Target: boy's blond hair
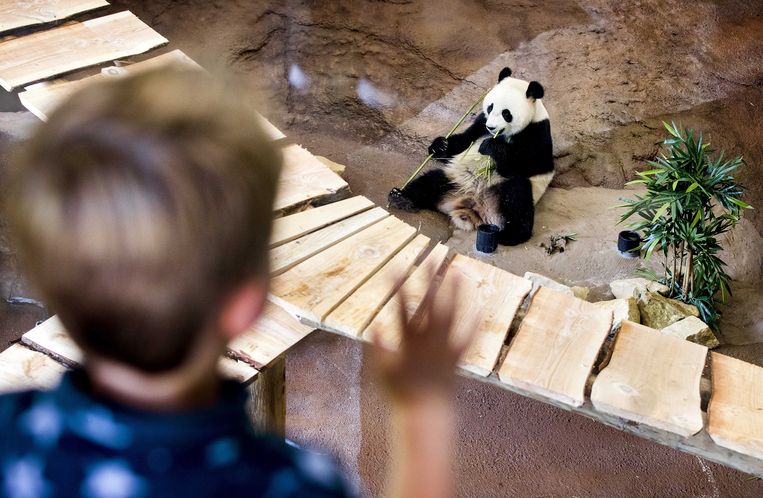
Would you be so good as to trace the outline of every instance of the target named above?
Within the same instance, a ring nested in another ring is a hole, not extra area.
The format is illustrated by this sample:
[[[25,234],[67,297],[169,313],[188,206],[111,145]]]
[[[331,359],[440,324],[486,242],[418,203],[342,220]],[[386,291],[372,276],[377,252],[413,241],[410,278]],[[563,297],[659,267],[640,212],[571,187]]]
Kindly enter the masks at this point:
[[[7,183],[7,217],[26,273],[81,348],[151,373],[170,370],[182,364],[201,330],[212,326],[222,300],[246,280],[260,277],[265,285],[268,267],[267,251],[273,205],[281,158],[258,124],[253,110],[242,101],[241,93],[201,72],[173,67],[88,86],[59,107],[20,151]]]

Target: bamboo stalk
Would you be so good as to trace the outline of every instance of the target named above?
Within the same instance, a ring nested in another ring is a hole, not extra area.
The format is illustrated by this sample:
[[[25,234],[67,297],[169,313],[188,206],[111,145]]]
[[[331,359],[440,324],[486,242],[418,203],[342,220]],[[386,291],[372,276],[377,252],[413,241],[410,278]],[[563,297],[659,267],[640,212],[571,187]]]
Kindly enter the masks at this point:
[[[450,130],[445,137],[446,139],[450,137],[463,122],[466,118],[484,99],[489,91],[488,89],[477,101],[474,102],[466,112],[456,123]],[[433,158],[434,154],[429,154],[406,181],[401,188],[401,190],[406,188],[410,183],[421,171],[429,161]]]

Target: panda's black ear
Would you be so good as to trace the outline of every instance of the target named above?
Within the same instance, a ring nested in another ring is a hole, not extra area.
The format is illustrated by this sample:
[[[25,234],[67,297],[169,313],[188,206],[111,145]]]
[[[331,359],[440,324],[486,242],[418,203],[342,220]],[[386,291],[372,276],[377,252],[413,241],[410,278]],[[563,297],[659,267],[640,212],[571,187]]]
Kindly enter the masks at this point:
[[[511,76],[512,72],[512,71],[509,67],[505,67],[499,72],[498,82],[500,82],[507,77]]]
[[[544,89],[540,83],[536,81],[531,81],[526,92],[526,95],[528,98],[539,99],[543,98],[544,94]]]

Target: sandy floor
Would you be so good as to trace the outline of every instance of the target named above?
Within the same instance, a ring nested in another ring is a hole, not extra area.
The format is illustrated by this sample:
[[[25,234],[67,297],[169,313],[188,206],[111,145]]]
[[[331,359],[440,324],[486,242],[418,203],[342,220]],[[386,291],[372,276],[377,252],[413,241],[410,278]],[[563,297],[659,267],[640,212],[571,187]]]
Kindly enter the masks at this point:
[[[348,166],[346,177],[354,191],[382,204],[390,188],[401,183],[419,162],[430,139],[445,132],[506,64],[520,77],[543,82],[554,135],[557,179],[539,208],[535,236],[527,245],[503,250],[488,260],[513,272],[536,271],[570,284],[587,285],[603,299],[608,281],[631,274],[636,263],[619,258],[614,251],[616,211],[610,210],[633,171],[656,154],[662,136],[661,121],[670,120],[705,131],[714,145],[745,156],[749,165],[740,175],[756,208],[727,242],[727,254],[736,290],[723,324],[726,353],[763,365],[762,257],[763,209],[763,133],[759,126],[763,94],[763,4],[755,1],[716,0],[700,2],[658,0],[623,2],[602,0],[393,2],[221,2],[160,0],[112,2],[129,8],[207,68],[229,67],[242,74],[260,96],[264,113],[293,139],[316,153]],[[456,456],[460,496],[762,496],[763,484],[737,472],[640,439],[562,411],[471,380],[461,380],[458,393],[460,437]],[[362,345],[318,332],[288,354],[288,430],[292,438],[336,453],[359,488],[379,495],[386,462],[386,407],[364,362]],[[444,219],[434,213],[403,215],[404,219],[462,252],[469,253],[474,242],[470,234],[452,233]],[[0,336],[4,346],[47,312],[33,306],[5,306],[0,312]],[[29,292],[17,278],[6,243],[0,238],[0,290],[4,295]],[[580,239],[563,254],[549,257],[537,246],[552,233],[577,232]],[[1,149],[29,118],[27,114],[0,113]]]

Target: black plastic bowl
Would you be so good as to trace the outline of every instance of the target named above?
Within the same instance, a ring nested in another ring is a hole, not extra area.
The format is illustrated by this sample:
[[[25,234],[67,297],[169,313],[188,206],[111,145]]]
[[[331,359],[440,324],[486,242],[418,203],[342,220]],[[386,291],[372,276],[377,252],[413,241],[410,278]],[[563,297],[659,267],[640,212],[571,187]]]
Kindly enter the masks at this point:
[[[477,227],[476,250],[482,253],[490,254],[496,251],[498,243],[497,237],[500,227],[493,224],[482,224]]]
[[[623,231],[619,233],[617,246],[619,251],[623,256],[630,257],[639,257],[638,249],[641,244],[641,237],[637,232],[631,231]]]

